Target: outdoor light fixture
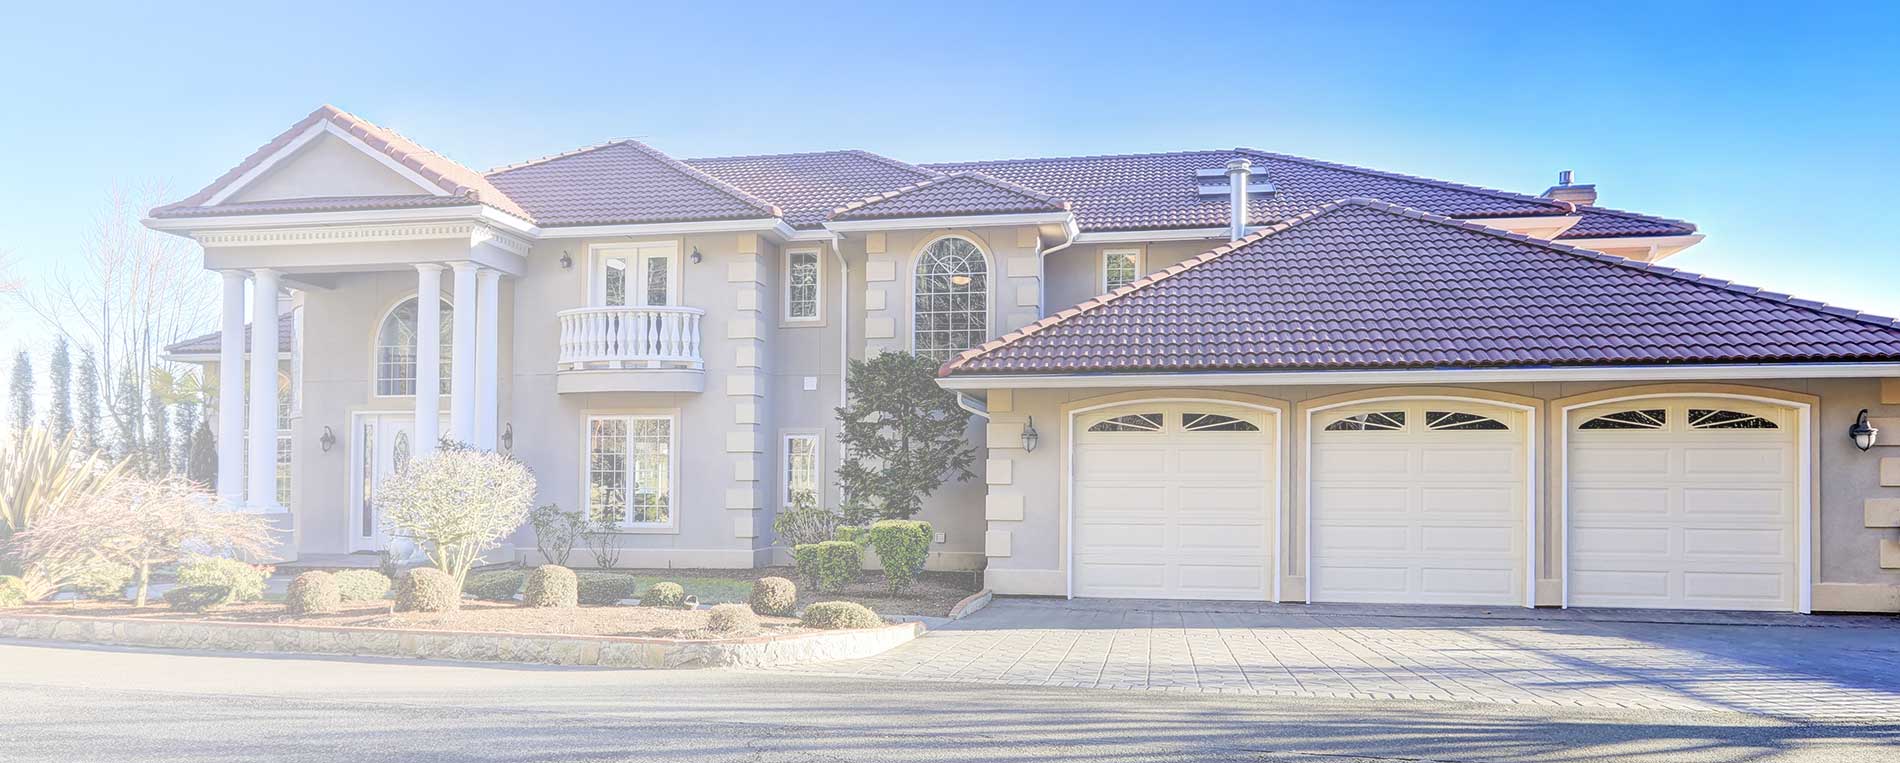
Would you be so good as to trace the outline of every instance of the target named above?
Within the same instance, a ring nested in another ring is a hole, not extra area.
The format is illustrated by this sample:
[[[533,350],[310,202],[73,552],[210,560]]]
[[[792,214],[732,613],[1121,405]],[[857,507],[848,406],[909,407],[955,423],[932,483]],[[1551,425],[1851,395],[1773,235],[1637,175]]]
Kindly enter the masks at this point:
[[[703,256],[697,246],[695,246],[690,255],[690,261],[695,264],[701,263],[703,259]]]
[[[1849,434],[1856,447],[1862,451],[1867,451],[1876,443],[1878,430],[1869,423],[1868,410],[1863,408],[1859,413],[1855,423],[1849,428]]]
[[[320,444],[322,452],[330,452],[336,443],[336,437],[331,427],[325,426],[322,434],[320,438]]]
[[[1039,439],[1039,434],[1033,423],[1033,415],[1025,423],[1021,435],[1023,446],[1026,452],[1032,452],[1036,449]]]
[[[511,421],[505,427],[500,439],[504,450],[511,452],[514,438]]]
[[[573,265],[573,260],[567,251],[564,250],[562,256],[558,262],[563,270],[571,270]]]

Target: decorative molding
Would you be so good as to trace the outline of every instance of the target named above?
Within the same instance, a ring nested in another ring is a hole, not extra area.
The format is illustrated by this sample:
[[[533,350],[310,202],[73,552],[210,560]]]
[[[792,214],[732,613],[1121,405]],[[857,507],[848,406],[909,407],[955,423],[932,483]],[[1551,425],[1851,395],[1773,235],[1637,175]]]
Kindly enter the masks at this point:
[[[190,236],[206,248],[242,246],[259,246],[413,241],[466,238],[473,241],[477,235],[492,236],[496,232],[484,225],[464,221],[403,224],[380,224],[318,227],[272,228],[197,231]],[[519,242],[521,253],[526,254],[526,242]]]

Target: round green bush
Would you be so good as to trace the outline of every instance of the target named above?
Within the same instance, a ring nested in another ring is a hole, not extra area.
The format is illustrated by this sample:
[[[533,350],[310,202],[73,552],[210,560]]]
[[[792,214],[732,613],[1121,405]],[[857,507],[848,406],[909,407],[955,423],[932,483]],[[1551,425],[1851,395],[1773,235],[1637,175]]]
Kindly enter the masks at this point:
[[[747,604],[727,603],[713,606],[709,611],[707,629],[714,633],[729,635],[739,635],[750,634],[758,629],[760,622],[756,613]]]
[[[224,586],[232,591],[232,602],[254,601],[262,599],[269,572],[267,568],[254,565],[236,559],[208,556],[194,556],[179,564],[176,573],[176,583],[182,587],[205,586]]]
[[[578,601],[583,606],[607,606],[614,605],[625,599],[633,597],[636,590],[637,579],[630,575],[609,572],[590,571],[578,573]]]
[[[464,591],[478,599],[497,601],[512,601],[517,593],[520,592],[527,574],[520,570],[500,570],[474,574],[470,576],[464,585]]]
[[[342,600],[341,593],[334,576],[324,571],[309,571],[296,576],[287,587],[285,602],[288,613],[294,615],[321,614],[336,612],[340,608]]]
[[[641,595],[641,605],[651,607],[671,607],[675,608],[681,606],[685,600],[685,593],[683,588],[680,584],[671,582],[656,582]]]
[[[344,602],[353,602],[374,601],[384,598],[392,587],[391,578],[376,570],[356,569],[337,572],[332,574]]]
[[[199,612],[228,604],[234,600],[235,595],[230,587],[221,585],[196,585],[192,586],[179,586],[167,591],[163,597],[172,609],[190,612]]]
[[[537,567],[527,575],[525,588],[522,598],[522,605],[529,607],[575,607],[578,602],[579,583],[576,574],[571,570],[562,566],[549,564]]]
[[[874,628],[883,625],[881,618],[869,609],[855,602],[832,601],[815,603],[806,608],[801,623],[806,627],[829,630]]]
[[[932,527],[927,521],[887,519],[873,523],[867,533],[871,545],[877,550],[890,592],[903,594],[926,563],[932,538]]]
[[[0,576],[0,609],[24,606],[27,600],[24,581],[20,578],[15,576]]]
[[[402,576],[397,585],[396,610],[401,611],[432,612],[444,612],[460,609],[461,595],[452,577],[441,570],[429,566],[411,570]]]
[[[752,610],[759,614],[779,616],[790,616],[795,611],[797,600],[796,586],[792,581],[782,577],[764,577],[755,582],[751,593],[750,602]]]

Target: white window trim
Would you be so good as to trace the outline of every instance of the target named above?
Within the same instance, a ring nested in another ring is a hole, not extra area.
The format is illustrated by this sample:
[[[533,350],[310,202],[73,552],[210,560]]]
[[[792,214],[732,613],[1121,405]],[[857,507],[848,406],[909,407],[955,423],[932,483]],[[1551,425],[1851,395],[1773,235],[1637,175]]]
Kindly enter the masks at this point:
[[[1101,293],[1107,293],[1118,287],[1111,287],[1108,283],[1108,261],[1111,256],[1120,255],[1128,255],[1132,260],[1135,273],[1134,280],[1138,280],[1146,274],[1144,266],[1145,252],[1141,247],[1118,247],[1102,249],[1098,261],[1098,284]]]
[[[789,326],[804,327],[821,327],[825,325],[825,273],[824,258],[820,250],[814,247],[787,249],[781,258],[781,278],[783,285],[781,292],[781,322]],[[796,317],[791,315],[792,299],[791,265],[793,255],[808,254],[813,257],[817,270],[816,274],[815,315],[808,317]]]
[[[794,508],[791,496],[790,445],[794,439],[807,438],[813,441],[815,500],[817,507],[826,507],[825,452],[825,431],[818,429],[796,429],[781,431],[779,454],[778,502],[782,510]]]
[[[418,292],[410,291],[390,304],[371,326],[369,349],[369,392],[372,399],[413,400],[415,394],[384,394],[380,392],[380,343],[382,327],[399,307],[410,300],[418,300]],[[450,318],[439,322],[445,328],[452,326],[453,301],[450,295],[446,295],[441,299],[443,310],[441,316]],[[445,340],[442,345],[442,361],[452,361],[453,342]],[[446,404],[451,398],[451,392],[447,387],[439,392],[439,399]],[[441,381],[450,382],[453,374],[445,370],[441,376]]]
[[[903,277],[905,282],[905,314],[909,320],[905,347],[912,353],[917,353],[917,313],[916,306],[918,271],[922,258],[931,246],[944,239],[957,238],[972,244],[984,258],[986,280],[985,297],[985,338],[972,347],[978,346],[996,336],[996,328],[998,276],[995,259],[981,238],[967,233],[949,233],[931,237],[915,249]]]
[[[615,532],[621,534],[678,534],[679,516],[682,507],[680,473],[681,454],[680,447],[680,416],[678,410],[603,410],[587,412],[581,432],[579,476],[579,506],[586,516],[591,516],[591,432],[594,421],[606,419],[664,419],[669,421],[669,437],[668,482],[671,492],[669,498],[667,523],[638,523],[623,521],[615,527]],[[627,465],[631,468],[631,452]]]
[[[608,258],[617,256],[632,259],[636,265],[629,268],[629,276],[635,280],[628,287],[629,294],[639,294],[644,300],[646,271],[637,265],[646,256],[664,256],[668,261],[668,307],[684,306],[681,288],[683,277],[680,253],[682,247],[678,240],[593,244],[588,249],[588,268],[586,302],[587,307],[605,307],[605,263]],[[645,305],[629,305],[638,308]]]

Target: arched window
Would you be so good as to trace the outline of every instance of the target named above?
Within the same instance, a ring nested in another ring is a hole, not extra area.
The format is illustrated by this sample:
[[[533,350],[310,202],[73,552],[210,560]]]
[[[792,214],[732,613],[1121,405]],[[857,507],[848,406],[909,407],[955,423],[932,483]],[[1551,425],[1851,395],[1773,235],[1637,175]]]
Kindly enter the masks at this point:
[[[412,297],[394,307],[382,322],[377,334],[375,380],[376,394],[386,396],[408,396],[416,393],[417,323],[417,299]],[[443,395],[450,394],[453,313],[452,304],[443,300],[440,317],[440,390]]]
[[[947,237],[934,242],[923,251],[917,266],[914,295],[913,346],[917,354],[942,360],[988,339],[988,272],[984,253],[973,243],[960,237]]]

